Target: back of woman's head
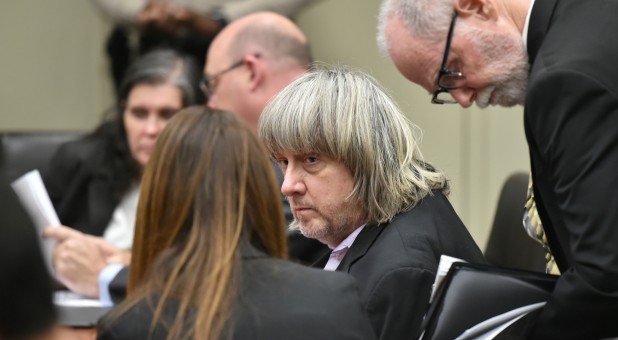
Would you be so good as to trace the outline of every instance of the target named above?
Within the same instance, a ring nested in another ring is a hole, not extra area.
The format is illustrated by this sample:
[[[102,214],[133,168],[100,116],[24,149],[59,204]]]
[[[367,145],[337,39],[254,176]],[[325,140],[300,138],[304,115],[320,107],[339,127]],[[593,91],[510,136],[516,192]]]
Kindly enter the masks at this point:
[[[183,109],[172,118],[158,140],[142,180],[132,257],[129,287],[129,293],[138,292],[142,297],[160,293],[162,299],[171,298],[181,303],[177,319],[181,325],[186,312],[191,309],[197,310],[195,336],[218,334],[233,303],[231,297],[235,287],[236,271],[240,257],[239,246],[244,239],[273,257],[285,257],[286,251],[282,210],[272,165],[256,136],[234,115],[197,106]],[[177,333],[183,327],[177,325]]]

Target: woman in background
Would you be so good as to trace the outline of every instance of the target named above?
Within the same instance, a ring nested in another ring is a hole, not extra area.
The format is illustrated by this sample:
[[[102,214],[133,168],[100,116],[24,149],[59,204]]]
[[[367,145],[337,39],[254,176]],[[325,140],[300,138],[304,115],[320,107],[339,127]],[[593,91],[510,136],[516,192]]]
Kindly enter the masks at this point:
[[[349,276],[306,267],[282,260],[286,255],[283,214],[278,200],[279,194],[271,162],[254,133],[230,113],[210,110],[204,107],[191,107],[180,112],[172,119],[158,140],[142,180],[129,282],[129,297],[100,324],[97,339],[370,339],[374,337],[368,319],[362,312],[356,286]]]
[[[44,236],[60,241],[54,252],[54,264],[59,280],[72,290],[87,296],[99,297],[98,275],[110,261],[128,263],[133,234],[140,180],[144,167],[148,162],[155,142],[170,118],[182,107],[203,102],[203,95],[199,89],[200,72],[192,61],[170,50],[156,50],[141,57],[128,69],[121,87],[120,97],[114,117],[101,125],[92,133],[81,139],[63,144],[52,159],[49,172],[42,176],[61,223],[76,230],[64,227],[54,228]],[[88,237],[84,234],[96,236],[97,238]],[[108,256],[107,261],[101,256]]]

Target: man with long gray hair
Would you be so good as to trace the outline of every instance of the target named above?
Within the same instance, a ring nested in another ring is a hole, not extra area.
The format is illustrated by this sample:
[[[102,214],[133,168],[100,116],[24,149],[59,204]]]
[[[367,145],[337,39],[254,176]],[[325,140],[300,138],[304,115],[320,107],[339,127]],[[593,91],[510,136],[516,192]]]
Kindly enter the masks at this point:
[[[442,253],[472,262],[485,262],[481,252],[446,198],[449,188],[446,176],[423,159],[410,124],[394,102],[369,75],[341,67],[317,67],[288,86],[267,105],[260,119],[259,134],[274,160],[278,162],[284,174],[281,191],[289,200],[295,219],[292,225],[308,237],[316,239],[330,247],[333,251],[316,264],[324,269],[348,272],[357,279],[364,306],[380,339],[410,339],[418,337],[422,319],[428,305],[431,288]]]

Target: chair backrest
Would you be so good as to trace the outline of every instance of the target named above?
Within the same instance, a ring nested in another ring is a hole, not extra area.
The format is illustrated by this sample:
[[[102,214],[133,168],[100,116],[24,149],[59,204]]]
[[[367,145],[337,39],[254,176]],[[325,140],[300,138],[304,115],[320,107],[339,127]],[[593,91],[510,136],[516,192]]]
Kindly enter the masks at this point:
[[[35,132],[8,132],[0,133],[0,167],[4,172],[8,180],[12,181],[30,170],[37,169],[43,173],[49,165],[51,159],[58,147],[65,142],[81,137],[84,133],[73,131],[37,131]]]
[[[507,179],[501,191],[491,232],[485,251],[485,258],[493,265],[509,268],[545,272],[545,252],[541,245],[528,236],[523,226],[523,221],[524,206],[527,194],[529,174],[521,172],[510,175]]]

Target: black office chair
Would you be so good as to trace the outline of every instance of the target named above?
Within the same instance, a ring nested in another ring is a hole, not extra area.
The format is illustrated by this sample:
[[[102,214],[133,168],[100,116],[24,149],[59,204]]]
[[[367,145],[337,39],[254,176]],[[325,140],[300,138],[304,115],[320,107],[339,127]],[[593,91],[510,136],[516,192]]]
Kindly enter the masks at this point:
[[[30,170],[37,169],[43,173],[49,165],[51,159],[58,147],[63,143],[80,137],[84,134],[74,131],[48,131],[42,132],[38,131],[36,132],[6,132],[0,133],[0,168],[4,173],[8,180],[12,181]]]
[[[485,256],[489,263],[497,266],[541,272],[545,272],[545,252],[541,245],[528,236],[522,224],[529,177],[528,173],[514,173],[508,177],[501,191],[495,216],[489,240],[486,247]]]

